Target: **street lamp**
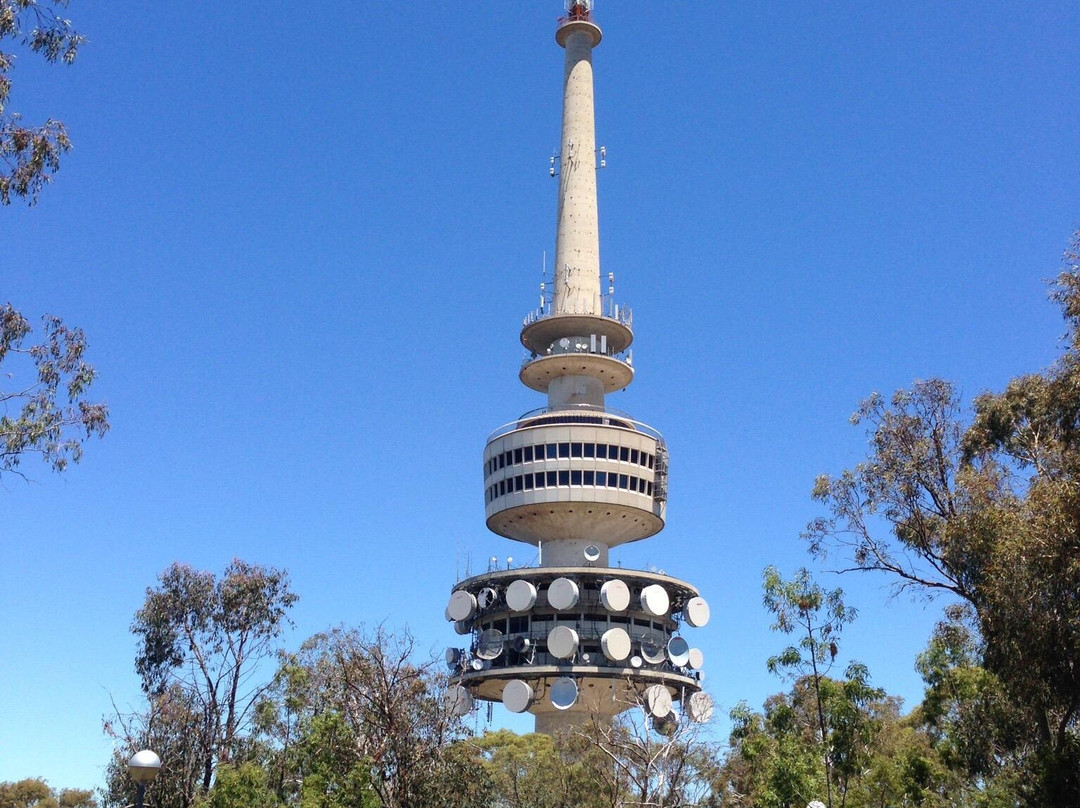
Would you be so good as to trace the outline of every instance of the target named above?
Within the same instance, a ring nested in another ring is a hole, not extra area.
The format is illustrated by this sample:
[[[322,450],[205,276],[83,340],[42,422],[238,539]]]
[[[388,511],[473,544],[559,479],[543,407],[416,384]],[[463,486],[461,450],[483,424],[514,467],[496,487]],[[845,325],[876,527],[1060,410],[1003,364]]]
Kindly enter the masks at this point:
[[[143,750],[134,754],[127,763],[127,770],[137,785],[137,797],[136,808],[143,808],[145,791],[148,784],[154,780],[161,766],[161,760],[157,754],[149,750]]]

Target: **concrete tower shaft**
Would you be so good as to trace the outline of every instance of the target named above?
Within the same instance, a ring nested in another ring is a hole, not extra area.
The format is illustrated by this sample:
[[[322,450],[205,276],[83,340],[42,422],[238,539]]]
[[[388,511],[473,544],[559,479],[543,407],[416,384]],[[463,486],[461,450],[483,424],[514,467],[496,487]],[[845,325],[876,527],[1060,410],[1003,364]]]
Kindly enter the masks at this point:
[[[567,21],[559,28],[557,38],[566,51],[556,247],[554,305],[556,313],[600,315],[602,310],[597,192],[594,87],[592,51],[601,38],[600,29],[593,22],[583,21]]]

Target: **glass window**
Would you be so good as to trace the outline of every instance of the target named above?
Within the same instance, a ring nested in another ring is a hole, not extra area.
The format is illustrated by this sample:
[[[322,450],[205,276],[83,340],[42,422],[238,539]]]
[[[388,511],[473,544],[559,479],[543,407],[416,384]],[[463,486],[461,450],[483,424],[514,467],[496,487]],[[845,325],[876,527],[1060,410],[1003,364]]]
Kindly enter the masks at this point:
[[[545,487],[545,475],[543,472],[535,473],[534,483],[535,481],[535,487],[539,489]]]
[[[547,487],[552,488],[557,486],[557,473],[553,471],[546,472],[546,479]]]
[[[571,443],[571,457],[579,458],[583,456],[583,443]]]
[[[525,474],[524,477],[524,488],[526,491],[533,490],[533,474]]]
[[[632,491],[637,492],[638,488],[638,478],[633,476],[629,477],[630,489]]]
[[[607,473],[599,470],[596,474],[596,485],[602,487],[607,485]]]
[[[546,444],[546,458],[550,460],[557,458],[556,444]]]
[[[601,459],[607,459],[607,444],[598,444],[596,447],[596,456]]]
[[[625,474],[621,474],[619,477],[619,488],[623,489],[627,489],[629,484],[629,476]]]
[[[498,461],[498,468],[501,469],[505,466],[505,455],[501,454],[497,457]]]
[[[639,464],[639,450],[635,449],[631,449],[630,456],[630,462],[635,464]]]
[[[620,447],[619,459],[624,462],[629,462],[629,447]]]
[[[580,486],[582,483],[582,472],[579,470],[571,470],[571,485]]]
[[[654,456],[651,454],[647,454],[647,465],[649,469],[654,469]]]
[[[648,484],[648,490],[647,492],[649,496],[653,495],[654,486],[653,482],[649,481]]]
[[[528,446],[523,448],[523,461],[527,463],[529,462],[533,462],[534,452],[534,447]]]
[[[514,455],[513,462],[516,464],[521,464],[523,461],[523,452],[521,448],[517,448],[519,449],[514,450]]]
[[[587,486],[591,486],[595,484],[595,473],[592,471],[585,471],[583,477],[583,484]]]
[[[559,458],[566,458],[570,457],[570,443],[559,443],[558,446],[558,454]]]
[[[506,492],[506,480],[501,480],[499,483],[499,495],[504,496]]]
[[[509,633],[524,633],[528,631],[529,625],[529,616],[524,616],[510,617],[508,623],[508,629]]]
[[[595,457],[596,451],[596,445],[591,443],[586,443],[583,447],[584,453],[584,457],[591,458]]]
[[[558,471],[558,484],[561,486],[569,486],[570,473],[568,470]]]

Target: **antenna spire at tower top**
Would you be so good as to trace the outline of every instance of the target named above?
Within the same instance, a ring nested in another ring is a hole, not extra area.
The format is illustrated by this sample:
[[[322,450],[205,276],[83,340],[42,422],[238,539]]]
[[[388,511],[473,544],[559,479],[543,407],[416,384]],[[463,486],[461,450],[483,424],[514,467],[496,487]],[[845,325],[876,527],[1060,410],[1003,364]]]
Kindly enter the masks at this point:
[[[594,4],[593,0],[566,0],[565,5],[568,20],[579,21],[577,20],[591,21]]]

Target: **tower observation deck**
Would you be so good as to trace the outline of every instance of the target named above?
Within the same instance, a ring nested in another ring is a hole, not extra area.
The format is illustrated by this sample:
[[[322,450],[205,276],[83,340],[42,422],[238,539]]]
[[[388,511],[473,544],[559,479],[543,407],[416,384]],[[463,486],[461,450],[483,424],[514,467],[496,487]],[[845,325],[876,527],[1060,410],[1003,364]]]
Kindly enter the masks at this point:
[[[606,406],[605,395],[626,388],[635,378],[630,349],[634,337],[631,311],[602,293],[599,241],[594,89],[592,54],[604,35],[594,18],[592,1],[569,0],[556,28],[556,41],[565,51],[561,149],[558,161],[558,202],[554,286],[541,309],[526,316],[519,339],[528,353],[519,373],[522,384],[547,396],[547,405],[519,417],[490,435],[482,458],[487,528],[504,537],[539,547],[539,567],[487,572],[459,582],[453,589],[445,615],[469,646],[446,651],[454,683],[446,695],[453,709],[465,714],[477,699],[502,702],[510,711],[535,713],[537,731],[548,732],[594,719],[608,719],[636,704],[645,704],[657,720],[668,720],[679,708],[690,720],[708,720],[713,704],[701,688],[702,654],[681,636],[682,628],[703,626],[709,621],[709,606],[691,584],[662,574],[610,567],[610,549],[656,535],[665,525],[668,488],[668,451],[660,431]]]

